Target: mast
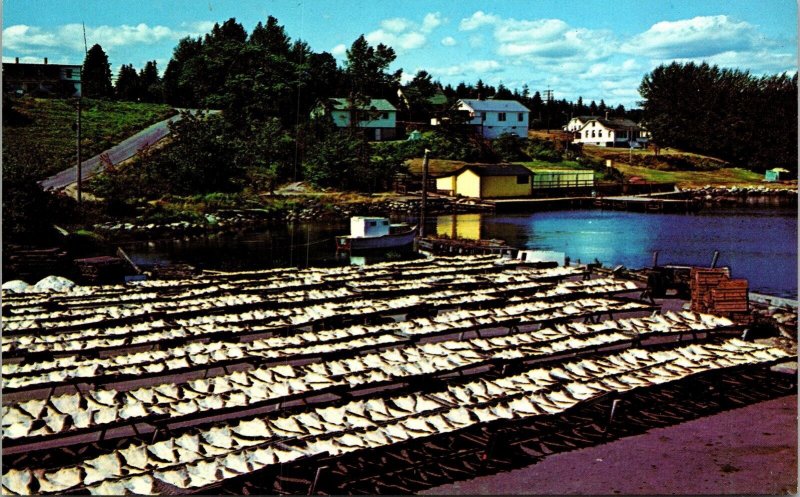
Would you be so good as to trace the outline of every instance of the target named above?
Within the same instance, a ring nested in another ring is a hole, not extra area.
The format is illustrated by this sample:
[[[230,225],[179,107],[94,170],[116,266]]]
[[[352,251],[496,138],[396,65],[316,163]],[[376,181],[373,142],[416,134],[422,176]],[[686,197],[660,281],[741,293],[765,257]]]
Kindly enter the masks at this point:
[[[427,202],[427,191],[428,175],[429,161],[428,156],[429,150],[425,149],[424,153],[423,164],[422,187],[421,212],[420,215],[420,238],[425,237],[426,204]]]

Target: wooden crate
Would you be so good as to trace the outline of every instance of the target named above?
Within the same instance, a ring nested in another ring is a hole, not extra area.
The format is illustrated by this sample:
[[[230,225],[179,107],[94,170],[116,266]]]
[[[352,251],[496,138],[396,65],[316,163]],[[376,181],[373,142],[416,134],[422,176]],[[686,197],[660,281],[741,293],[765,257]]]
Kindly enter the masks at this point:
[[[696,312],[708,312],[711,301],[711,290],[718,287],[719,282],[730,279],[730,271],[728,267],[718,268],[702,268],[692,267],[690,273],[691,309]]]
[[[710,296],[711,305],[710,308],[715,313],[725,314],[735,312],[746,312],[749,310],[748,287],[748,281],[743,279],[736,280],[722,280],[716,288],[711,289]]]

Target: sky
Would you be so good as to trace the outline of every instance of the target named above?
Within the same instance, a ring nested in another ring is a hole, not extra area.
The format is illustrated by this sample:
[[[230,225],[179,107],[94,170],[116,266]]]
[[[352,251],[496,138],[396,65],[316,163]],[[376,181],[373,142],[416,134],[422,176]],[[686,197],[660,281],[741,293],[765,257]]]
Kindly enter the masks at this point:
[[[526,84],[531,92],[551,89],[557,99],[596,101],[635,107],[640,98],[637,89],[644,75],[662,63],[700,61],[757,74],[795,73],[797,69],[797,5],[795,0],[505,0],[493,2],[469,0],[404,0],[342,1],[306,0],[4,0],[3,5],[2,61],[41,62],[45,56],[52,63],[82,64],[84,55],[83,22],[89,47],[98,42],[108,55],[115,77],[122,64],[133,64],[137,69],[154,59],[163,73],[179,38],[206,34],[214,24],[234,17],[249,31],[273,14],[292,39],[304,39],[316,52],[328,51],[344,64],[347,48],[362,33],[372,45],[383,43],[393,47],[398,55],[391,69],[402,68],[404,83],[423,68],[444,84],[484,82],[519,89]]]

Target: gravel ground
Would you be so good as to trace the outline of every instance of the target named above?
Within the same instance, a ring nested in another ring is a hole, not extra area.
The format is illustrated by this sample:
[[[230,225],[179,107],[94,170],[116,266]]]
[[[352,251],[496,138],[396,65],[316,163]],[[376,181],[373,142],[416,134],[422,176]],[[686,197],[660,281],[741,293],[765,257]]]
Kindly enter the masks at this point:
[[[618,440],[602,445],[549,456],[541,462],[521,469],[432,488],[421,493],[439,495],[466,494],[569,494],[573,495],[654,494],[797,494],[797,467],[797,396],[793,395],[751,405],[669,427],[654,429],[647,433]]]

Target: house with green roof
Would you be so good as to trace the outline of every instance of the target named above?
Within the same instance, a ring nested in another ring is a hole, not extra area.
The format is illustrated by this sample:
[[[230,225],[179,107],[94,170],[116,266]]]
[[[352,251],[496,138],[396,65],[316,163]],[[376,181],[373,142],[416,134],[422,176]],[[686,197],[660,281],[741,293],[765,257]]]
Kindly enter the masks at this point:
[[[355,121],[357,127],[365,130],[368,139],[376,141],[396,139],[397,133],[396,129],[397,109],[388,101],[384,99],[369,99],[365,102],[355,103],[347,98],[330,98],[323,102],[314,109],[313,113],[317,115],[329,115],[337,127],[344,129],[351,127],[351,119]]]

